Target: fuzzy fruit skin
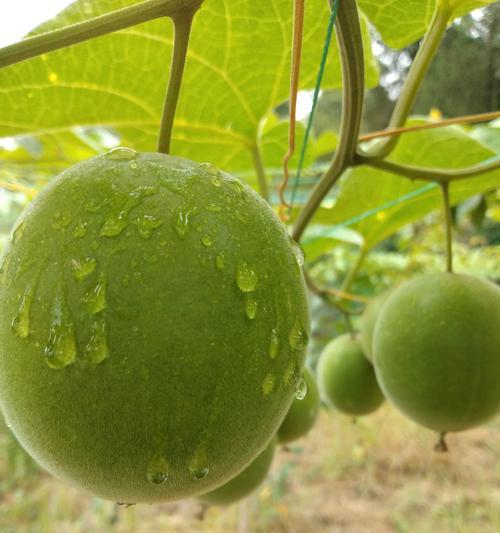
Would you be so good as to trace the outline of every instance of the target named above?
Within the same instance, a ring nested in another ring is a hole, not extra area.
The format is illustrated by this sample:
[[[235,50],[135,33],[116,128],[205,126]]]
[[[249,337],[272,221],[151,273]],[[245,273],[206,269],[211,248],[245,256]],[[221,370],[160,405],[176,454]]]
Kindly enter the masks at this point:
[[[385,394],[401,411],[418,423],[440,432],[453,432],[465,430],[481,424],[499,412],[500,408],[500,289],[491,283],[466,275],[443,273],[434,273],[416,278],[399,287],[389,298],[376,325],[374,339],[375,362],[378,379]]]
[[[0,404],[9,426],[29,453],[53,474],[102,497],[126,503],[182,499],[211,490],[240,472],[262,451],[274,435],[291,405],[302,368],[309,329],[309,313],[303,276],[286,231],[268,205],[247,186],[210,166],[152,152],[123,159],[102,155],[76,165],[54,180],[38,195],[20,221],[3,258],[0,283]],[[49,367],[53,351],[45,349],[57,340],[58,320],[64,327],[65,354],[71,354],[71,337],[76,353],[73,363],[56,369]],[[107,344],[108,354],[101,363],[92,362],[92,338],[97,333],[100,359]],[[96,268],[82,279],[75,279],[75,272],[85,273],[94,260]],[[17,319],[18,334],[12,330]],[[157,483],[147,480],[150,473]]]
[[[277,433],[279,444],[285,444],[297,440],[309,432],[314,425],[318,416],[320,407],[320,400],[318,388],[313,374],[306,368],[304,368],[303,374],[308,390],[306,395],[302,400],[295,398],[292,403],[288,412]]]
[[[229,505],[247,496],[257,488],[265,479],[269,471],[274,456],[277,440],[275,436],[271,441],[263,452],[258,455],[254,461],[235,477],[220,487],[208,493],[201,495],[197,499],[202,502],[209,505]]]
[[[374,368],[362,351],[359,340],[349,334],[345,334],[331,341],[324,349],[318,362],[317,372],[319,389],[322,398],[333,407],[345,414],[356,416],[367,415],[376,410],[384,401],[384,397],[376,380]]]
[[[359,330],[359,338],[363,352],[370,362],[373,363],[373,335],[376,322],[384,305],[392,291],[388,290],[379,295],[368,304],[361,318]]]

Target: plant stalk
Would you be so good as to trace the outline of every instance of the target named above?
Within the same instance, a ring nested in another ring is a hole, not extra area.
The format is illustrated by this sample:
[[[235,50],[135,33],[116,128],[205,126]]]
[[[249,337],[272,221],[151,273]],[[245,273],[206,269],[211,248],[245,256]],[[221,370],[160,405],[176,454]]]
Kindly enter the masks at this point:
[[[341,59],[343,83],[343,100],[339,142],[332,163],[310,195],[295,224],[292,235],[295,240],[299,242],[309,222],[325,197],[344,171],[352,162],[355,156],[362,114],[364,94],[364,69],[363,48],[359,16],[355,0],[342,0],[338,10],[336,30]],[[331,6],[333,7],[333,0],[329,0]]]
[[[443,205],[444,221],[445,225],[446,245],[446,270],[449,274],[453,272],[453,261],[452,238],[452,227],[451,212],[449,194],[449,182],[445,182],[440,184],[442,193]]]
[[[389,129],[403,127],[414,104],[418,91],[440,45],[447,28],[452,12],[451,8],[447,5],[437,2],[434,14],[429,27],[411,67],[405,82],[400,96],[396,104],[388,126]],[[396,136],[383,139],[373,145],[363,153],[370,158],[382,159],[390,154],[397,144],[400,137]]]
[[[251,153],[258,183],[259,190],[260,194],[268,203],[270,198],[269,193],[269,189],[267,180],[261,151],[258,145],[256,144],[250,148]]]
[[[164,104],[160,126],[158,145],[158,152],[167,154],[170,152],[172,132],[176,110],[180,93],[187,54],[193,18],[198,7],[192,10],[180,12],[172,16],[175,34],[174,39],[174,45],[167,91]]]
[[[181,12],[198,9],[203,0],[146,0],[146,1],[127,7],[84,21],[42,34],[27,38],[19,42],[0,49],[0,68],[10,65],[53,51],[60,49],[135,25],[165,16],[173,16]]]
[[[472,166],[461,169],[451,170],[400,164],[392,161],[360,158],[358,162],[389,172],[414,180],[422,180],[442,183],[474,177],[500,168],[500,157],[494,157],[489,160]]]

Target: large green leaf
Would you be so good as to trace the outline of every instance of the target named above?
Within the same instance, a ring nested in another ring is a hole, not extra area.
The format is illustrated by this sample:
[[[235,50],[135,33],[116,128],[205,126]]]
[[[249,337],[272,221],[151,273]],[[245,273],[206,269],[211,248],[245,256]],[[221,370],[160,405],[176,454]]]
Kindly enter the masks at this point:
[[[33,135],[51,151],[61,145],[66,156],[60,160],[61,165],[68,164],[68,147],[86,151],[89,147],[71,132],[75,126],[112,128],[119,135],[121,143],[141,150],[154,150],[167,77],[172,44],[172,30],[169,20],[156,20],[9,67],[0,72],[0,136]],[[174,132],[173,152],[193,159],[210,161],[230,171],[247,170],[252,167],[251,147],[261,142],[259,124],[272,108],[287,99],[292,25],[292,3],[288,0],[206,0],[196,17]],[[301,86],[307,89],[314,85],[329,15],[326,0],[308,0]],[[129,0],[86,0],[76,2],[40,30],[46,31],[133,3]],[[341,83],[338,50],[333,46],[323,87],[338,87]],[[378,73],[370,50],[367,24],[363,22],[366,50],[367,79],[370,86],[376,84]]]
[[[390,46],[397,49],[402,48],[421,38],[429,26],[436,4],[436,0],[359,0],[360,7],[380,33],[385,43]],[[449,0],[449,4],[453,10],[454,18],[459,17],[475,9],[487,6],[496,0]]]
[[[420,219],[430,212],[440,207],[441,201],[439,187],[430,188],[426,182],[419,181],[413,182],[393,174],[365,166],[361,166],[348,171],[341,184],[338,198],[333,207],[320,209],[314,219],[314,223],[345,225],[361,234],[367,247],[372,247],[407,224]],[[456,126],[423,131],[405,134],[401,139],[390,159],[400,163],[443,168],[464,168],[495,156],[494,152],[468,135],[464,129]],[[455,204],[476,193],[500,186],[500,169],[480,176],[453,182],[450,187],[451,201]],[[317,239],[317,232],[305,236],[305,241]],[[414,120],[410,124],[422,122]],[[404,201],[397,201],[408,196]]]

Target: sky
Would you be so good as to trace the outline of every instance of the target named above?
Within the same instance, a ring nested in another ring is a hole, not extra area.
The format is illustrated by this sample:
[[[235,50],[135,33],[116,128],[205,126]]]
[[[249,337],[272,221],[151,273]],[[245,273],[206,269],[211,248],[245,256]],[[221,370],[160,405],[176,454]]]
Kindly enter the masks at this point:
[[[42,22],[53,17],[61,10],[72,2],[72,0],[0,0],[0,6],[2,9],[2,15],[0,18],[0,47],[11,44],[19,40],[28,32]]]

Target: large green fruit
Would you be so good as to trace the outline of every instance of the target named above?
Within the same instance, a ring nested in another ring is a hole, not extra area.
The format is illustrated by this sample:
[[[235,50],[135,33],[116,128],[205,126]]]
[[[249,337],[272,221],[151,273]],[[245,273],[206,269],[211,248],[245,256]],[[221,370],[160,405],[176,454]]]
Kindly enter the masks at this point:
[[[306,367],[303,374],[307,392],[304,389],[305,397],[299,396],[294,399],[286,416],[279,429],[277,434],[279,442],[284,444],[298,439],[306,434],[313,426],[317,418],[319,412],[320,404],[319,392],[313,375]]]
[[[369,361],[373,363],[373,334],[376,322],[384,305],[392,291],[393,290],[388,290],[379,295],[368,304],[361,318],[359,330],[360,337],[359,338],[363,352]]]
[[[213,167],[155,153],[138,154],[128,149],[119,149],[74,166],[52,182],[31,205],[18,224],[3,261],[0,292],[0,403],[8,423],[25,448],[51,472],[105,498],[126,502],[148,502],[184,498],[211,490],[237,474],[263,450],[279,427],[293,399],[300,378],[309,329],[309,315],[303,278],[291,240],[269,206],[244,184]]]
[[[488,282],[465,275],[436,273],[416,278],[399,287],[389,298],[375,327],[374,344],[376,372],[383,390],[387,397],[410,418],[423,425],[440,432],[460,431],[479,425],[500,411],[500,289]]]
[[[258,455],[256,459],[240,473],[228,482],[214,490],[198,497],[201,502],[211,505],[228,505],[237,501],[247,496],[259,486],[265,479],[270,468],[274,454],[276,445],[276,438],[273,438],[264,451]]]
[[[346,414],[355,416],[366,415],[376,410],[385,401],[376,379],[374,368],[363,353],[358,339],[352,337],[349,333],[332,340],[324,349],[320,357],[317,370],[318,378],[318,384],[322,398],[333,407]]]

